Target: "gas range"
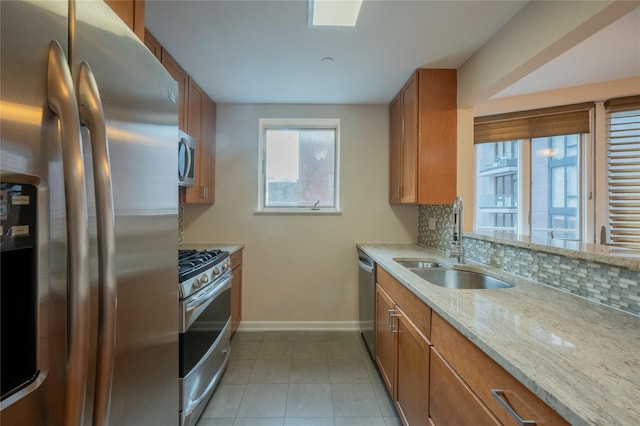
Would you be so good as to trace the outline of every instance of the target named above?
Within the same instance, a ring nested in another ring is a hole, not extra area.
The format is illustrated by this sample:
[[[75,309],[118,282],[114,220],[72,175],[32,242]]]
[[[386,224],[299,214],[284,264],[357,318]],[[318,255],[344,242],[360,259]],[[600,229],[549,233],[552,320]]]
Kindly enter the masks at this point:
[[[209,284],[212,283],[231,269],[231,264],[229,252],[220,250],[197,250],[189,249],[178,251],[178,265],[179,287],[180,299],[184,299]]]

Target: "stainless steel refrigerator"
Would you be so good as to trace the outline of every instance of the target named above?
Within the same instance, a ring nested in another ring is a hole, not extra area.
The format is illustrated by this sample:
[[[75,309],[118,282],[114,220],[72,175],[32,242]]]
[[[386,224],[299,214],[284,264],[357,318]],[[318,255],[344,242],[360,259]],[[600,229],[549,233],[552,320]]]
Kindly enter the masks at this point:
[[[1,35],[0,80],[0,220],[2,328],[2,391],[0,422],[3,426],[46,425],[175,425],[179,424],[177,248],[178,233],[177,128],[177,85],[150,52],[102,1],[4,1],[0,2]]]

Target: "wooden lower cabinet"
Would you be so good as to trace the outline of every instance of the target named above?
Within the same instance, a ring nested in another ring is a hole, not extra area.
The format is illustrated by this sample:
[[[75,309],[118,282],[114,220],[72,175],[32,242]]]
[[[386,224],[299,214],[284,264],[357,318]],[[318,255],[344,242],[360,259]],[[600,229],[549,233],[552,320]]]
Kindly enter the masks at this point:
[[[431,340],[436,350],[462,379],[466,384],[499,420],[501,424],[514,426],[520,424],[515,418],[495,397],[492,391],[502,391],[504,395],[503,399],[522,420],[530,420],[539,425],[570,425],[563,418],[487,355],[436,313],[432,313],[432,321]]]
[[[446,321],[383,268],[376,266],[376,309],[375,330],[376,336],[375,357],[377,365],[404,426],[515,425],[522,424],[496,398],[494,393],[501,394],[502,399],[520,419],[533,421],[539,425],[569,425],[563,418]]]
[[[231,254],[231,264],[233,277],[231,291],[231,330],[232,336],[236,331],[241,321],[242,289],[242,249]]]
[[[404,314],[401,310],[400,315],[395,317],[397,325],[397,354],[398,358],[396,391],[394,401],[401,418],[406,425],[417,426],[428,425],[428,409],[430,388],[429,387],[430,380],[429,373],[430,364],[429,351],[429,344]]]
[[[500,425],[500,423],[439,354],[435,349],[431,348],[430,382],[430,389],[429,412],[432,424],[438,426],[481,425]]]
[[[382,377],[389,391],[390,395],[394,395],[395,371],[395,354],[396,350],[395,343],[395,337],[391,329],[391,316],[395,308],[395,304],[388,294],[384,291],[380,285],[376,283],[376,305],[375,328],[375,358]]]
[[[375,358],[384,381],[404,425],[413,426],[424,426],[429,424],[428,412],[429,394],[429,342],[422,332],[422,327],[418,327],[411,316],[402,309],[415,310],[419,308],[412,303],[411,293],[385,271],[377,274],[378,280],[376,287],[376,319],[375,323],[376,339]],[[430,317],[430,308],[423,303],[420,312],[416,312],[417,322],[424,323],[425,312]]]

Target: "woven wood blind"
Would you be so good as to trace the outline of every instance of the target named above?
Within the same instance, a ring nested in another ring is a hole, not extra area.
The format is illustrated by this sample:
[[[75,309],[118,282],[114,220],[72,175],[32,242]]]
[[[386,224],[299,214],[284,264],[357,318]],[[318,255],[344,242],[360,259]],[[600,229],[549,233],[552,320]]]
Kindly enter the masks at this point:
[[[579,104],[557,107],[478,117],[474,121],[474,143],[485,143],[564,135],[590,133],[590,112],[595,103],[589,102]]]
[[[613,245],[640,249],[640,96],[611,99],[605,103],[608,117],[607,168],[609,243]]]

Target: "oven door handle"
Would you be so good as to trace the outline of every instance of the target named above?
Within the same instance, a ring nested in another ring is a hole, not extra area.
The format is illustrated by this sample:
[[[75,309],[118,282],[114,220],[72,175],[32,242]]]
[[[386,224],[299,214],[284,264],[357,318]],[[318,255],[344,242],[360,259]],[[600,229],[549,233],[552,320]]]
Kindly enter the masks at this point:
[[[189,401],[187,408],[185,417],[188,418],[193,415],[193,412],[198,409],[198,408],[204,400],[205,398],[210,397],[212,391],[217,385],[220,379],[221,374],[225,369],[229,361],[230,353],[230,348],[226,348],[221,351],[224,357],[223,363],[218,371],[201,395],[194,400]]]
[[[186,331],[200,314],[203,311],[212,303],[214,299],[226,290],[230,289],[233,277],[230,273],[229,275],[219,281],[221,282],[208,286],[211,288],[205,288],[203,293],[199,294],[193,299],[184,301],[181,318],[180,331],[182,334]]]

